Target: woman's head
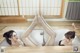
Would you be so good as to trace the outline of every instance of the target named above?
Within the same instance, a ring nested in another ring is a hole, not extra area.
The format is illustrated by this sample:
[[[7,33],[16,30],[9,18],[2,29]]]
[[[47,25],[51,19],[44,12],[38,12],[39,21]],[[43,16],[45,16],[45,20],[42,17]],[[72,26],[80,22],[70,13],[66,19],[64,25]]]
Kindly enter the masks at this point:
[[[4,33],[3,36],[4,38],[5,36],[5,38],[8,43],[8,44],[12,45],[11,40],[16,41],[18,39],[16,35],[17,35],[15,31],[14,30],[10,30],[10,31]]]
[[[65,32],[65,37],[68,39],[74,39],[75,37],[75,31],[70,31],[66,33]]]

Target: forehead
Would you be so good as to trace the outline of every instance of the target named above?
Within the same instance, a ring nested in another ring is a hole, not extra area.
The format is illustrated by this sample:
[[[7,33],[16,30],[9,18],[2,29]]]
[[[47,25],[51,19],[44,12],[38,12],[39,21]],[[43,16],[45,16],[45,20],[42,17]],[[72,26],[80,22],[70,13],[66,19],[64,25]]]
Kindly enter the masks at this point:
[[[13,32],[13,35],[17,35],[16,32]]]

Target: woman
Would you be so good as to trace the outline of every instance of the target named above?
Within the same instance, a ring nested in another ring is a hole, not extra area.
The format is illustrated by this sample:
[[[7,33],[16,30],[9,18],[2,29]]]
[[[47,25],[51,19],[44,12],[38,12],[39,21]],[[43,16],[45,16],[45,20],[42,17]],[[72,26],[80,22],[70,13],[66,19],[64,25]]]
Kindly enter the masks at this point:
[[[6,32],[3,34],[3,37],[5,37],[6,40],[6,42],[8,42],[6,43],[8,46],[23,46],[24,45],[22,41],[17,36],[16,32],[14,30],[10,30],[10,31]],[[7,43],[8,43],[8,44]]]
[[[72,39],[76,38],[75,37],[75,31],[70,31],[66,33],[65,32],[65,36],[64,39],[59,41],[59,45],[62,46],[67,46],[72,45]]]

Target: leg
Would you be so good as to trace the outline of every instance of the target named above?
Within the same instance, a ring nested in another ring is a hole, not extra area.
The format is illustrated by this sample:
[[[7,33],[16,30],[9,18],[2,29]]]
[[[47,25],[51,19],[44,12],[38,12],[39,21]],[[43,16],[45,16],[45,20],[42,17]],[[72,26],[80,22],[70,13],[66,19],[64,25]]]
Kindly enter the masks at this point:
[[[45,45],[54,45],[54,41],[56,36],[56,34],[52,29],[47,23],[42,16],[40,16],[42,17],[38,16],[38,20],[39,22],[45,30],[49,35],[50,37]]]
[[[24,35],[21,36],[22,41],[23,41],[26,46],[36,46],[36,44],[28,38],[29,35],[37,24],[37,18],[36,15],[33,21],[26,31]]]

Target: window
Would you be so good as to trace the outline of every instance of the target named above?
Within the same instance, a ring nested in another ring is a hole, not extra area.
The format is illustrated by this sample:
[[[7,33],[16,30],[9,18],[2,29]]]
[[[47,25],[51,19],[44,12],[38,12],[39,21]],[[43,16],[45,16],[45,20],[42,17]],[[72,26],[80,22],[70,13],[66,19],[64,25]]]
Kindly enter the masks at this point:
[[[18,9],[17,0],[0,0],[0,15],[3,16],[11,16],[18,15]]]
[[[39,10],[39,0],[21,0],[19,1],[20,7],[20,15],[35,15]]]
[[[61,12],[63,8],[62,9],[63,0],[41,0],[41,14],[45,15],[47,17],[52,17],[50,16],[54,17],[58,17],[62,16],[61,13]]]
[[[14,15],[13,16],[17,15],[18,16],[22,15],[29,16],[34,16],[35,14],[40,13],[46,17],[49,17],[47,16],[52,17],[61,17],[63,13],[63,10],[64,0],[0,0],[0,15],[6,16],[5,15],[10,16]]]

